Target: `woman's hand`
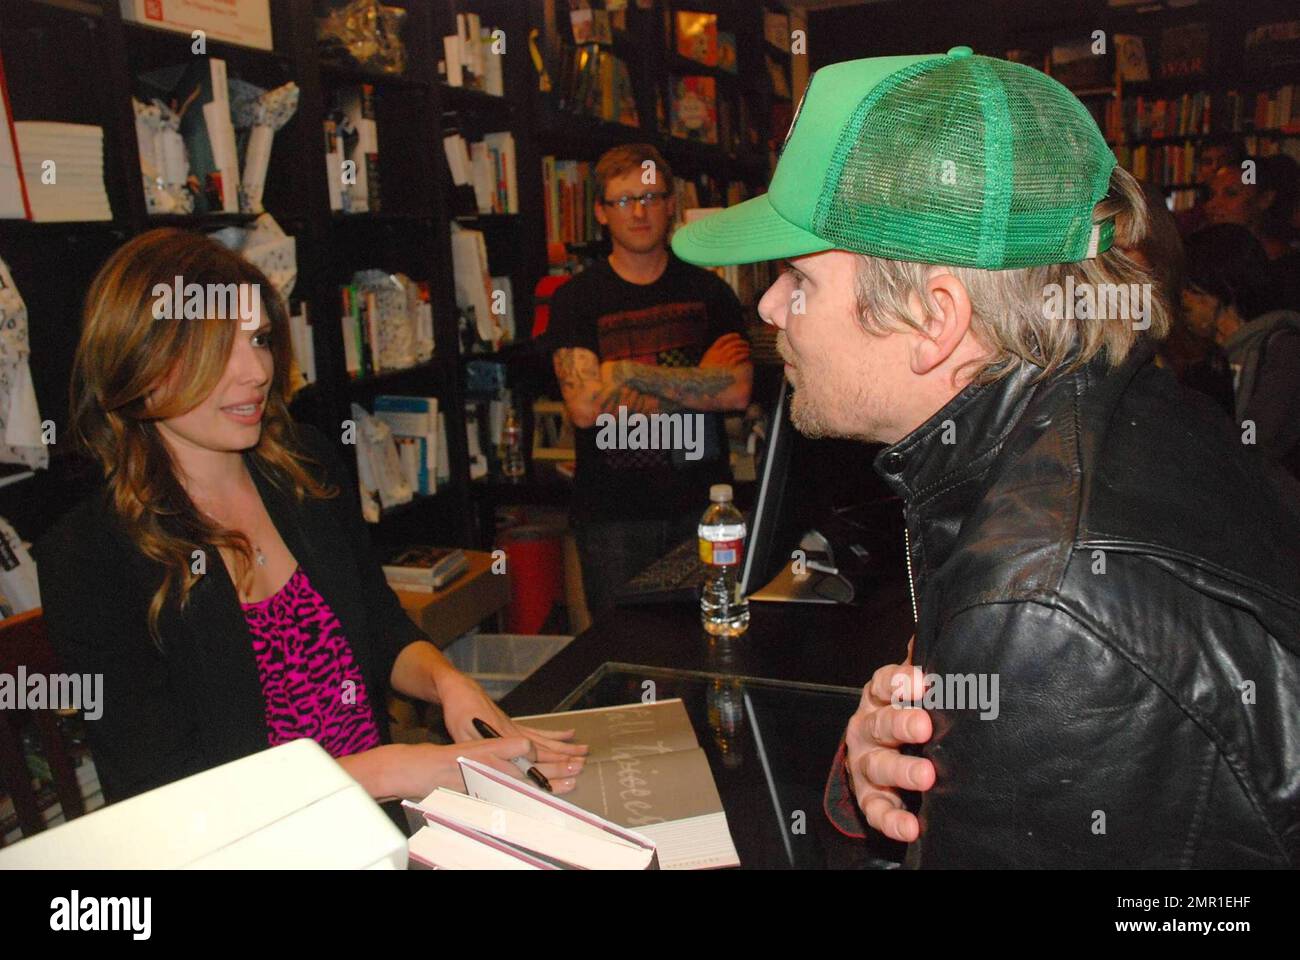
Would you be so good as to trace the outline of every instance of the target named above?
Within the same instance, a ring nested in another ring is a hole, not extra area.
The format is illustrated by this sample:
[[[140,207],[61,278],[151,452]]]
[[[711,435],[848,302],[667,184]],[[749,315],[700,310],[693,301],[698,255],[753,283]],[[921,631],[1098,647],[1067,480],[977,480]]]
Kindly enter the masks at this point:
[[[528,742],[522,736],[482,741],[471,744],[444,745],[428,743],[401,745],[402,753],[394,758],[390,780],[392,792],[399,797],[414,800],[420,800],[439,787],[464,792],[465,788],[457,758],[465,757],[491,767],[509,776],[520,777],[521,773],[510,760],[528,751]]]
[[[527,756],[551,783],[554,792],[563,793],[573,789],[576,776],[583,768],[588,747],[570,742],[575,730],[545,731],[516,724],[505,715],[477,682],[459,671],[446,671],[438,677],[437,688],[446,727],[455,741],[466,744],[483,740],[472,723],[475,718],[482,720],[500,734],[503,740],[485,742],[494,743],[523,739],[526,748],[513,756]],[[519,776],[519,771],[511,764],[510,772]]]

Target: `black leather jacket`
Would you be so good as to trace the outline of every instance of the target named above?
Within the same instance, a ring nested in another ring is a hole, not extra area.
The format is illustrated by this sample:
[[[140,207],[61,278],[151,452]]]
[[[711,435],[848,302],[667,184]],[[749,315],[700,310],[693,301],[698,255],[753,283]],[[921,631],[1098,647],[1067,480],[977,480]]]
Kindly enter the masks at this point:
[[[967,388],[912,434],[880,453],[874,466],[905,502],[918,621],[914,663],[945,680],[946,701],[932,703],[933,738],[919,750],[936,766],[936,784],[920,800],[921,838],[908,848],[906,866],[1253,867],[1300,865],[1300,500],[1222,413],[1151,362],[1151,347],[1142,343],[1114,370],[1099,361],[1034,383],[1031,367],[987,386]],[[828,783],[826,810],[845,833],[862,832],[840,768]],[[996,710],[982,709],[953,678],[997,679]]]

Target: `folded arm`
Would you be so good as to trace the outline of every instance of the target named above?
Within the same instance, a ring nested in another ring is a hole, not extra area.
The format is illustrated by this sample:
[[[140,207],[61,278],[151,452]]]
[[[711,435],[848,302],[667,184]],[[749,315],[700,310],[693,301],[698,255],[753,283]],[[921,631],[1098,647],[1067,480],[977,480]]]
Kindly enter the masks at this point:
[[[616,414],[620,405],[635,413],[673,412],[685,409],[708,412],[746,409],[749,401],[753,374],[747,343],[736,334],[727,334],[715,341],[697,367],[664,367],[627,361],[600,361],[595,352],[582,348],[564,348],[554,351],[553,363],[568,413],[577,427],[592,427],[602,413]]]

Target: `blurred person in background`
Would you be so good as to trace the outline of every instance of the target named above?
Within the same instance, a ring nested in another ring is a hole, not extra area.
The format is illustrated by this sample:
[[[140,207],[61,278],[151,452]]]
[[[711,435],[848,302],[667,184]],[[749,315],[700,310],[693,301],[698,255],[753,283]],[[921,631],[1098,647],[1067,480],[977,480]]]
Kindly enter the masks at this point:
[[[1300,313],[1286,307],[1285,294],[1275,281],[1263,247],[1245,226],[1223,223],[1197,232],[1186,244],[1187,282],[1181,298],[1189,326],[1194,330],[1213,330],[1233,369],[1236,420],[1254,423],[1256,440],[1265,456],[1300,479]]]

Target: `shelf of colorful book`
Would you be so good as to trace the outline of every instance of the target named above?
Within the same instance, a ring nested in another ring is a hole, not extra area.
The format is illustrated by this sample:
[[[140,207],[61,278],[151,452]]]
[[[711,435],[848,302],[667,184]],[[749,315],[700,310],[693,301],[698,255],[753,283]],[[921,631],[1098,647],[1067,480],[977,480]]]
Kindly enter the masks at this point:
[[[1214,131],[1207,133],[1193,133],[1120,140],[1108,139],[1107,143],[1112,146],[1135,146],[1147,144],[1169,144],[1185,142],[1221,142],[1240,138],[1255,137],[1270,139],[1300,138],[1300,129],[1290,130],[1264,129],[1266,130]]]

